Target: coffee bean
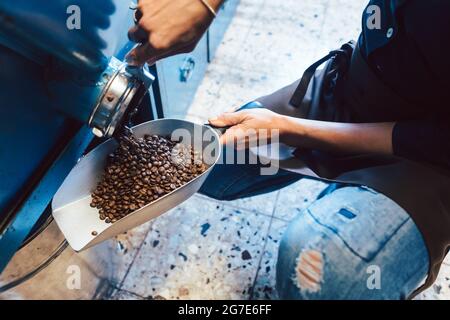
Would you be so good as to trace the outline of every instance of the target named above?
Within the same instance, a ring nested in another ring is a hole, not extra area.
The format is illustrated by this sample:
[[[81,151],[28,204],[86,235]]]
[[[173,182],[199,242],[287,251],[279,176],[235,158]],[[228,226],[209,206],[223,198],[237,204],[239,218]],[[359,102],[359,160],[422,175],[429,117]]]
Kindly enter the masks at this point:
[[[92,194],[92,199],[90,206],[99,210],[99,218],[107,223],[113,223],[133,212],[169,193],[186,183],[205,171],[206,167],[201,160],[198,152],[194,152],[191,147],[170,140],[156,135],[147,135],[142,138],[137,138],[125,130],[124,134],[119,137],[119,145],[115,152],[108,155],[107,164],[101,180]]]

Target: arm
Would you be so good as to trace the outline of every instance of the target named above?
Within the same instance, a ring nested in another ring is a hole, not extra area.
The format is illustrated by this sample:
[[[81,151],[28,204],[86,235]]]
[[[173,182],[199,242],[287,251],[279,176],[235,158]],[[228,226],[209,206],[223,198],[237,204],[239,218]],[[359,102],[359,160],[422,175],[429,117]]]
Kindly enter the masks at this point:
[[[279,134],[280,142],[296,147],[321,150],[333,153],[352,154],[372,154],[395,155],[400,157],[418,161],[422,161],[450,167],[450,120],[448,115],[436,118],[412,121],[404,121],[384,123],[337,123],[295,118],[281,115],[265,109],[254,109],[231,113],[225,113],[214,119],[209,119],[214,126],[231,126],[221,138],[223,143],[237,140],[242,145],[249,140],[244,131],[251,129],[266,129],[270,134],[274,129]]]
[[[274,129],[279,135],[280,141],[291,146],[312,149],[322,150],[334,153],[355,154],[365,153],[384,154],[393,154],[392,138],[392,134],[394,123],[373,123],[357,124],[328,122],[294,118],[277,114],[266,109],[255,109],[251,110],[246,110],[234,113],[226,113],[214,119],[210,119],[211,124],[218,126],[232,126],[222,137],[222,142],[226,143],[230,141],[243,140],[249,139],[242,133],[249,129],[266,129],[269,133],[274,133]]]
[[[299,119],[288,117],[283,117],[285,124],[280,133],[281,142],[282,141],[289,145],[299,147],[322,150],[334,153],[353,154],[371,153],[378,154],[393,154],[392,135],[394,123],[360,123],[362,124],[328,122],[303,119]]]
[[[214,16],[205,4],[200,0],[139,0],[138,7],[142,15],[137,25],[129,30],[129,37],[131,40],[142,44],[130,53],[127,58],[130,64],[140,65],[146,62],[152,64],[162,58],[181,53],[192,51],[213,20]],[[205,0],[210,7],[217,12],[224,0]]]
[[[443,114],[439,117],[435,117],[422,120],[401,121],[396,124],[393,131],[393,150],[395,155],[413,160],[424,161],[444,166],[450,169],[450,115]]]

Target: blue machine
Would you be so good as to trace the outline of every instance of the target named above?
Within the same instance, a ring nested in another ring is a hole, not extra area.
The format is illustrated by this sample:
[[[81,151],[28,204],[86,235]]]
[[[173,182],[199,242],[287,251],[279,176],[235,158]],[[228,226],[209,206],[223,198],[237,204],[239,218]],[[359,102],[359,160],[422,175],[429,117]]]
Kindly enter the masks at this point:
[[[179,117],[189,104],[202,77],[208,61],[212,56],[237,6],[238,0],[227,1],[218,19],[193,53],[169,58],[148,70],[128,68],[122,61],[134,44],[128,41],[127,32],[134,22],[134,3],[120,0],[17,0],[0,2],[0,227],[0,273],[17,250],[39,230],[39,224],[49,218],[49,205],[53,196],[71,169],[90,144],[98,142],[95,136],[102,138],[111,136],[130,110],[141,105],[137,119],[146,120],[164,116],[163,111]],[[157,77],[148,95],[146,91],[153,79],[151,74]]]

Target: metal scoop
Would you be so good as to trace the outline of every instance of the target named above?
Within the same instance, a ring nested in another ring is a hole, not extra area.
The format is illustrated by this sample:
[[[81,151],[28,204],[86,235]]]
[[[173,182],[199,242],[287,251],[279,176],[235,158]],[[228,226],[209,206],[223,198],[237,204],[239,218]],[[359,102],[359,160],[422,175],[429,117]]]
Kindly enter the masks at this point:
[[[171,136],[176,129],[185,129],[190,133],[191,141],[182,141],[183,144],[200,147],[207,170],[186,184],[165,195],[153,202],[135,211],[114,223],[108,224],[99,219],[98,209],[90,207],[92,192],[100,180],[107,161],[107,156],[116,149],[117,143],[115,139],[108,140],[94,149],[81,159],[67,177],[57,192],[52,202],[52,212],[54,219],[70,245],[76,251],[81,251],[155,218],[180,204],[197,192],[220,157],[221,150],[218,133],[211,127],[183,120],[173,119],[161,119],[147,122],[131,128],[135,137],[142,137],[147,134],[165,136]],[[204,141],[203,137],[211,137],[210,141]],[[206,148],[209,152],[203,152]]]

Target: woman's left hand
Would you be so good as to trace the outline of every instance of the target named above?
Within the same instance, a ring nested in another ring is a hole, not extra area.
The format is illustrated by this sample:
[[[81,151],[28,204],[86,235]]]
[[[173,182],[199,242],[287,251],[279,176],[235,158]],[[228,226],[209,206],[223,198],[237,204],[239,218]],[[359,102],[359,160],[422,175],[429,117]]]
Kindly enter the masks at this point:
[[[238,150],[247,147],[260,139],[268,139],[266,143],[270,143],[270,138],[281,134],[281,129],[283,126],[283,116],[267,109],[260,108],[262,109],[256,109],[244,110],[236,112],[226,112],[215,118],[209,119],[210,124],[217,127],[231,127],[221,136],[221,143],[234,143]]]

